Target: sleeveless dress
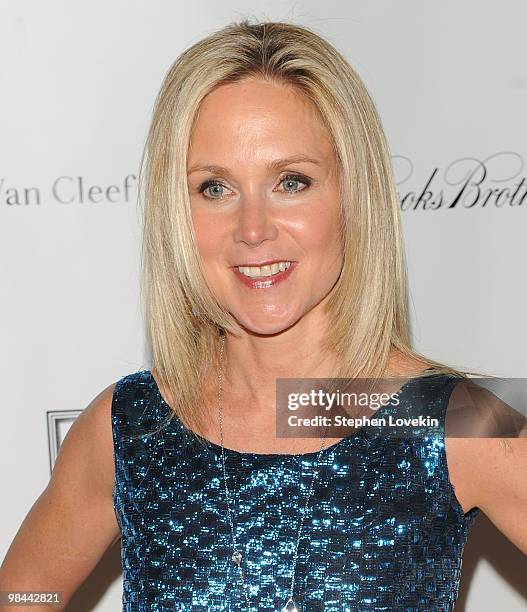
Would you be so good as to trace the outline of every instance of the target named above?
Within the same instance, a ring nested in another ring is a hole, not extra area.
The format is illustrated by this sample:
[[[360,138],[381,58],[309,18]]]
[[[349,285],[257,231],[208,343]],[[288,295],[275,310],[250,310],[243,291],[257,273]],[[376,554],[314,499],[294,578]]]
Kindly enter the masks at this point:
[[[318,476],[305,517],[298,552],[294,598],[302,612],[359,612],[374,611],[440,612],[453,610],[458,593],[464,545],[479,507],[464,513],[449,479],[444,440],[444,424],[449,395],[459,378],[436,373],[434,385],[410,379],[401,389],[399,410],[419,403],[422,412],[438,419],[440,426],[429,435],[398,438],[382,435],[371,427],[364,427],[321,451]],[[247,607],[237,565],[231,559],[233,551],[222,472],[221,447],[207,440],[201,445],[176,417],[159,430],[171,409],[164,400],[150,370],[142,370],[122,377],[115,386],[112,407],[112,423],[115,464],[114,507],[121,531],[121,561],[123,573],[122,612],[183,611],[246,611]],[[247,453],[225,448],[226,470],[233,507],[234,530],[241,550],[251,612],[273,612],[282,610],[288,598],[299,523],[319,451],[295,455]],[[375,413],[395,411],[389,403]]]

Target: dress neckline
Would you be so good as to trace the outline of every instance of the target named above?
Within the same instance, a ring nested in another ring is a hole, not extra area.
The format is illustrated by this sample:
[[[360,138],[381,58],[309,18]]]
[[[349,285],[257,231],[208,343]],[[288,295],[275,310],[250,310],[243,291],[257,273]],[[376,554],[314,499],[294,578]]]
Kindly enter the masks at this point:
[[[337,450],[355,440],[368,437],[368,430],[364,425],[351,434],[342,438],[335,443],[320,450],[311,451],[306,453],[263,453],[240,451],[223,446],[225,456],[230,456],[235,459],[270,460],[287,459],[310,460],[315,458],[320,454],[321,457],[332,452]],[[172,418],[183,431],[188,436],[195,440],[197,436],[203,443],[208,448],[215,454],[221,456],[222,449],[221,445],[215,443],[200,435],[188,430],[188,429],[175,413]],[[166,402],[160,390],[156,380],[151,371],[147,370],[152,385],[160,401],[168,410],[172,412],[170,405]],[[401,398],[405,395],[411,385],[417,381],[421,380],[420,376],[410,378],[399,389],[397,393]],[[375,415],[376,418],[394,407],[391,401],[376,410]],[[423,372],[435,369],[433,368],[426,368]],[[426,378],[428,379],[433,378],[434,374]]]

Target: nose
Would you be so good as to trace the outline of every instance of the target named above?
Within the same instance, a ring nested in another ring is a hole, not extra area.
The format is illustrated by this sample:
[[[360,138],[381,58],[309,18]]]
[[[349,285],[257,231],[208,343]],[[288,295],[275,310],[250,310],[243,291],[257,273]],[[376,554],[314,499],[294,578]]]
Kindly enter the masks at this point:
[[[262,197],[244,197],[238,209],[238,217],[235,229],[235,233],[234,237],[236,242],[242,242],[252,247],[257,246],[266,240],[272,240],[276,238],[278,230],[275,220],[272,213],[269,208],[269,203]]]

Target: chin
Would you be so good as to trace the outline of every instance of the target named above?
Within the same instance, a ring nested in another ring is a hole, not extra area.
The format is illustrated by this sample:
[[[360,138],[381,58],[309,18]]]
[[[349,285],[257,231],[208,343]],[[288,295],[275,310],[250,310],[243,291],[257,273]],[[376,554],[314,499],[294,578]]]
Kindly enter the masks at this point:
[[[297,322],[300,317],[293,317],[290,312],[288,315],[272,317],[268,315],[264,315],[255,317],[242,316],[234,314],[234,316],[241,327],[245,329],[249,333],[260,335],[272,335],[280,333],[291,327]]]

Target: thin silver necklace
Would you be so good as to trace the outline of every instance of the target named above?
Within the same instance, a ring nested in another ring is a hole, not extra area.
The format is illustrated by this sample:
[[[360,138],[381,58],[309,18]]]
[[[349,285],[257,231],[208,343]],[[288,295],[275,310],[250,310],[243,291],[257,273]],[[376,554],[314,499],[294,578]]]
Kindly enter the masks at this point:
[[[248,610],[250,610],[250,605],[248,591],[248,587],[243,570],[242,563],[244,559],[237,542],[234,527],[231,508],[231,496],[227,483],[223,437],[223,421],[221,397],[222,385],[222,369],[224,350],[225,333],[222,332],[220,346],[220,365],[218,375],[218,407],[220,431],[223,477],[228,508],[228,516],[230,524],[233,549],[232,560],[238,567],[240,575],[240,579],[244,594]],[[321,447],[318,453],[316,460],[317,469],[313,471],[311,482],[301,516],[299,526],[293,558],[293,569],[289,591],[289,596],[281,612],[300,612],[300,609],[294,599],[294,591],[299,544],[305,516],[306,512],[312,493],[315,480],[318,476],[319,470],[319,460],[326,443],[326,436],[324,435]]]

